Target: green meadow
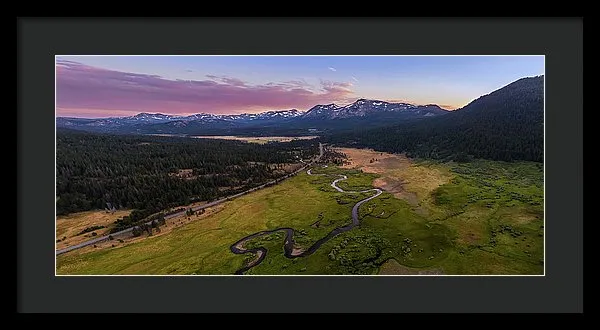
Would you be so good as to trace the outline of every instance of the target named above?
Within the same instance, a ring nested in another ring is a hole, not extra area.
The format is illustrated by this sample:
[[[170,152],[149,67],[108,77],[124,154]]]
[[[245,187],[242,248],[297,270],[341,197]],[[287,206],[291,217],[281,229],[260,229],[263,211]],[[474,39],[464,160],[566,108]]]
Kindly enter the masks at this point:
[[[386,192],[361,206],[359,211],[360,225],[331,239],[310,256],[288,260],[283,253],[284,232],[254,238],[246,244],[246,248],[262,246],[269,250],[263,262],[246,272],[253,275],[346,274],[376,275],[391,258],[404,267],[419,270],[436,270],[443,274],[543,274],[544,247],[543,242],[543,165],[537,163],[478,161],[466,163],[435,163],[428,161],[417,161],[412,165],[422,171],[432,168],[442,168],[450,173],[452,179],[419,199],[419,207],[427,212],[416,212],[415,206]],[[252,255],[236,255],[230,251],[230,245],[242,238],[258,231],[287,227],[296,228],[295,239],[298,246],[307,248],[332,230],[351,222],[351,209],[355,203],[374,193],[351,194],[338,192],[330,186],[335,176],[312,176],[302,173],[282,183],[227,202],[220,212],[176,229],[166,235],[150,237],[131,244],[83,253],[71,252],[57,257],[57,274],[232,274],[251,259]],[[313,174],[346,174],[348,179],[337,184],[345,190],[363,190],[373,188],[372,183],[379,175],[339,168],[331,164],[326,168],[314,167]]]

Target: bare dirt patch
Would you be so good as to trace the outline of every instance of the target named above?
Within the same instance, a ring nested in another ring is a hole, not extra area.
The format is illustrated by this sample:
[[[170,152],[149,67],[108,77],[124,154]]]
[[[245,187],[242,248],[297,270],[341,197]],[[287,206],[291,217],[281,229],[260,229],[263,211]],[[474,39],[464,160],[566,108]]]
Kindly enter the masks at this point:
[[[263,251],[261,250],[259,250],[255,252],[255,258],[249,262],[248,262],[247,266],[249,267],[253,267],[261,258],[263,254]]]
[[[418,200],[416,193],[408,191],[404,189],[404,184],[401,180],[390,177],[381,177],[383,178],[378,178],[373,181],[373,186],[384,190],[393,194],[397,198],[406,200],[410,205],[417,206],[419,201]]]
[[[299,255],[303,253],[305,250],[305,249],[295,246],[292,248],[291,255],[294,256]]]
[[[378,274],[381,275],[441,275],[444,273],[438,269],[423,269],[411,268],[400,264],[394,259],[390,259],[381,266]]]
[[[101,236],[107,233],[113,227],[116,220],[130,214],[132,210],[118,210],[113,213],[108,213],[105,211],[96,210],[98,211],[90,211],[74,213],[64,216],[58,216],[56,220],[56,239],[61,241],[56,243],[57,249],[61,249],[70,246],[92,239],[93,237],[91,232],[79,235],[78,234],[87,228],[95,226],[104,226],[105,228],[94,230],[97,236]]]
[[[191,180],[196,178],[198,176],[193,175],[193,169],[179,169],[177,173],[172,173],[171,175],[175,176],[182,179]]]
[[[343,165],[342,168],[352,168],[361,169],[365,172],[370,173],[375,173],[380,174],[388,172],[390,170],[397,170],[405,168],[411,165],[410,161],[406,156],[379,152],[369,149],[341,148],[337,148],[336,151],[345,153],[348,157],[349,164]]]
[[[348,157],[348,164],[341,167],[345,168],[360,169],[364,172],[378,174],[381,176],[373,181],[373,186],[384,190],[392,194],[397,198],[405,200],[414,207],[415,211],[426,216],[429,212],[427,208],[423,206],[423,202],[428,200],[432,191],[438,187],[450,181],[452,175],[446,170],[439,166],[417,164],[403,154],[394,154],[379,152],[370,149],[336,148],[337,151],[345,153]]]
[[[246,241],[241,241],[243,242],[239,242],[235,247],[240,250],[244,249],[243,248],[243,246]]]

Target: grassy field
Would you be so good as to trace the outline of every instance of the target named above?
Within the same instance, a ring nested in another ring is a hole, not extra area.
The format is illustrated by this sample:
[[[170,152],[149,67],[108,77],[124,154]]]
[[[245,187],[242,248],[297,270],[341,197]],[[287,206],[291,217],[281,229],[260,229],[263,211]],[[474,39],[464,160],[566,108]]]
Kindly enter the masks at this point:
[[[457,175],[451,182],[436,189],[433,194],[433,202],[441,211],[436,214],[434,221],[441,223],[452,229],[456,236],[455,247],[440,266],[449,273],[472,274],[543,274],[544,255],[543,186],[543,168],[541,164],[520,162],[513,163],[477,161],[472,163],[454,165],[451,170]]]
[[[93,233],[100,236],[107,233],[114,227],[114,223],[117,219],[130,214],[132,210],[119,210],[112,213],[108,213],[102,210],[96,211],[89,211],[70,214],[66,216],[58,216],[56,220],[56,232],[57,248],[60,249],[80,243],[93,238]],[[81,233],[87,230],[87,232]],[[94,228],[98,229],[92,230]]]
[[[303,173],[279,185],[267,188],[226,203],[223,210],[211,217],[174,229],[171,234],[147,238],[134,244],[107,250],[93,251],[83,254],[73,254],[69,253],[59,256],[57,260],[57,274],[231,274],[242,265],[244,257],[230,252],[229,246],[239,239],[257,231],[279,227],[283,224],[298,229],[304,229],[307,235],[299,235],[297,242],[302,244],[319,239],[332,229],[350,221],[351,203],[338,203],[336,198],[358,198],[338,193],[329,186],[330,179],[323,177],[309,176]],[[321,218],[319,229],[310,226]]]
[[[350,178],[337,184],[345,190],[371,189],[376,181],[390,190],[360,207],[361,225],[330,240],[312,255],[288,260],[283,254],[284,233],[280,232],[256,238],[245,244],[246,249],[263,245],[268,251],[265,260],[246,274],[543,274],[543,174],[541,164],[480,161],[462,164],[452,163],[443,164],[424,161],[410,161],[400,156],[372,152],[373,155],[361,154],[362,163],[356,162],[343,168],[330,165],[326,168],[315,167],[312,173],[345,174]],[[352,194],[339,193],[329,186],[334,177],[312,176],[303,173],[280,184],[226,203],[221,211],[173,230],[170,234],[147,238],[129,245],[83,253],[67,253],[57,258],[57,274],[232,274],[255,256],[234,254],[228,249],[232,243],[254,232],[281,227],[296,228],[295,240],[299,248],[306,248],[335,228],[351,222],[351,208],[358,200],[368,197],[372,193]],[[370,164],[367,160],[376,153],[379,159]],[[398,185],[389,185],[394,179]]]

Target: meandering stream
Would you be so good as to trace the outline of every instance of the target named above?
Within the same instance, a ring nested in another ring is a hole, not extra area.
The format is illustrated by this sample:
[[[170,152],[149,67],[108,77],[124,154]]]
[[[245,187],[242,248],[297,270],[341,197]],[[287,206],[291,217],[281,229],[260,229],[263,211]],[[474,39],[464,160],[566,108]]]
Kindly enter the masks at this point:
[[[347,179],[347,175],[334,175],[338,178],[331,183],[331,187],[340,192],[347,193],[361,193],[373,191],[375,194],[359,201],[352,207],[352,223],[345,226],[335,228],[324,237],[318,240],[307,249],[303,251],[294,251],[294,235],[295,231],[293,228],[283,227],[265,231],[258,232],[245,237],[232,244],[230,248],[233,253],[240,254],[253,253],[257,255],[257,258],[242,268],[236,271],[235,274],[241,274],[261,263],[267,255],[267,249],[263,247],[259,247],[251,249],[244,249],[243,244],[254,238],[274,233],[280,231],[285,232],[284,247],[284,255],[288,258],[293,258],[304,257],[313,254],[320,246],[334,237],[342,233],[350,230],[359,224],[358,210],[361,205],[366,202],[377,197],[382,193],[381,189],[376,188],[360,191],[346,191],[336,185],[337,183]],[[328,174],[311,174],[312,169],[309,169],[306,174],[311,175],[332,176]]]

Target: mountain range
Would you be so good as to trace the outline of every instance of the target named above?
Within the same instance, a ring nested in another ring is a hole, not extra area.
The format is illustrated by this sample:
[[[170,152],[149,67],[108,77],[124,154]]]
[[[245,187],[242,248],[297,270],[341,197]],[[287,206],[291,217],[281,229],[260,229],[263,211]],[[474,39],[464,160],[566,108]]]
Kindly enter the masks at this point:
[[[349,118],[358,117],[368,117],[388,113],[392,113],[399,116],[405,116],[424,117],[435,116],[448,112],[436,105],[424,105],[424,106],[405,103],[392,103],[383,101],[363,99],[362,98],[351,104],[344,106],[339,106],[335,104],[321,105],[315,106],[303,114],[303,118],[323,119],[328,120]]]
[[[396,152],[406,152],[409,156],[418,157],[461,161],[473,158],[481,158],[499,160],[525,160],[543,162],[544,152],[544,75],[540,76],[522,78],[486,95],[481,96],[463,107],[445,115],[412,122],[404,122],[377,128],[357,128],[350,132],[335,134],[326,137],[327,142],[339,145],[373,148],[381,151]]]
[[[482,158],[500,160],[528,160],[542,162],[544,153],[544,75],[522,78],[474,100],[462,108],[452,111],[445,110],[436,105],[417,105],[406,103],[394,103],[375,100],[359,99],[353,103],[342,106],[334,104],[317,105],[304,112],[295,109],[263,112],[255,114],[218,115],[201,113],[187,116],[142,113],[129,117],[90,119],[57,117],[56,122],[58,128],[125,134],[219,135],[260,136],[280,136],[319,135],[324,142],[340,145],[373,148],[380,151],[397,152],[406,152],[409,156],[462,161],[472,158]]]
[[[202,113],[186,116],[142,113],[128,117],[92,119],[58,117],[56,121],[57,127],[97,132],[127,134],[217,135],[260,136],[286,136],[319,135],[323,142],[343,146],[372,148],[381,151],[400,153],[405,152],[407,156],[460,161],[478,158],[500,160],[525,160],[543,162],[544,152],[544,75],[519,79],[488,94],[479,97],[460,109],[449,112],[436,105],[417,105],[406,103],[394,103],[360,98],[353,103],[342,106],[334,104],[317,105],[304,112],[295,109],[263,112],[254,114],[219,115]]]
[[[371,125],[387,124],[411,119],[438,116],[449,112],[436,105],[417,105],[406,103],[395,103],[361,98],[355,102],[344,106],[340,106],[335,104],[317,105],[305,112],[295,109],[271,111],[253,114],[249,113],[224,115],[201,113],[185,116],[179,116],[156,113],[147,113],[143,112],[133,116],[92,119],[82,118],[56,117],[56,123],[58,127],[100,132],[153,134],[151,133],[196,135],[227,134],[232,133],[241,134],[256,131],[271,131],[276,128],[287,130],[289,134],[297,134],[308,133],[308,129],[321,130],[333,130],[339,128],[356,126],[359,122],[367,122]]]

